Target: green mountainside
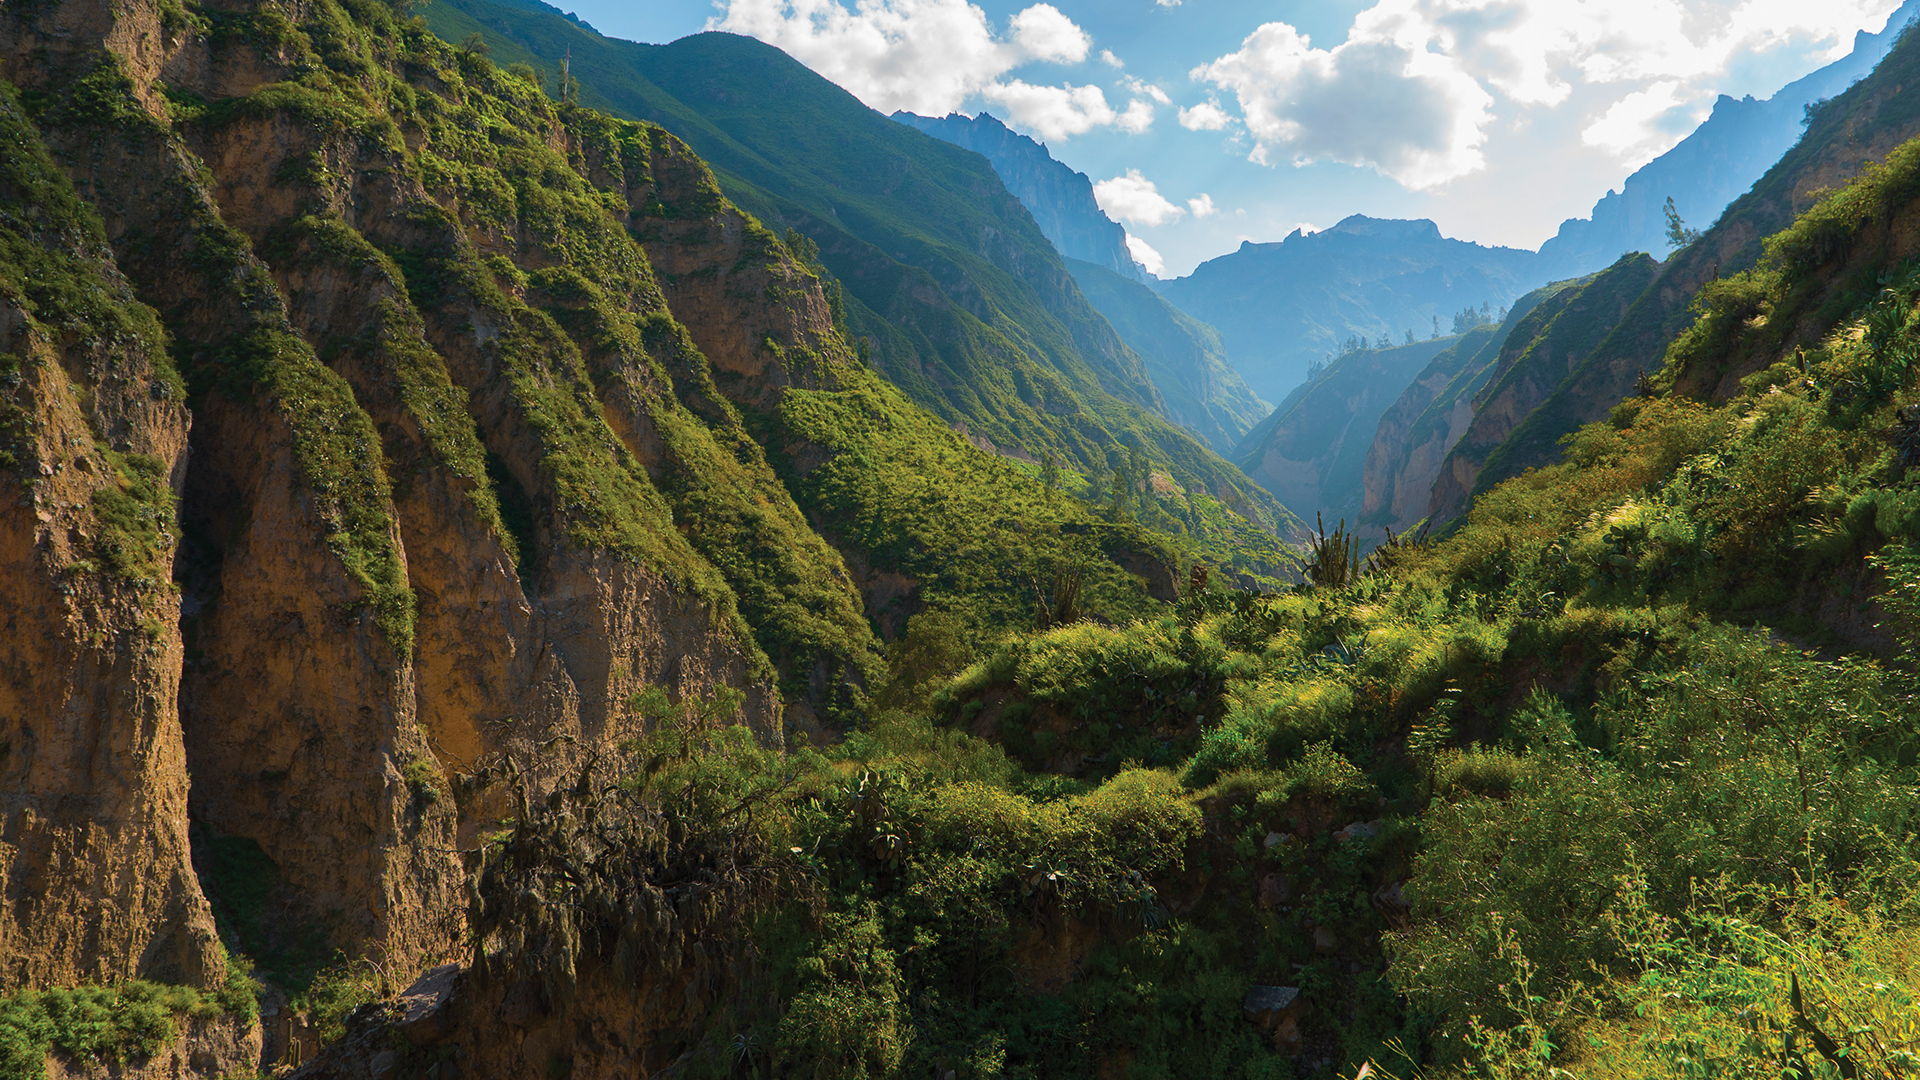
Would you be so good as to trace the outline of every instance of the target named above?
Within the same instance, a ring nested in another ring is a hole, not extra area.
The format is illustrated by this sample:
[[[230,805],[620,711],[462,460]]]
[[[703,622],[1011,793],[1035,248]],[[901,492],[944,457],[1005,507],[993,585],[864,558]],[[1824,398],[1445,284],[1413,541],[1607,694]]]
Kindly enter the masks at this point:
[[[1192,479],[1133,404],[1134,444],[1101,427],[1098,456],[1037,464],[989,450],[862,357],[852,232],[775,231],[673,130],[587,107],[378,0],[185,2],[48,0],[0,14],[0,571],[0,1080],[85,1076],[368,1080],[698,1078],[738,1080],[1441,1080],[1906,1077],[1920,1053],[1920,137],[1802,206],[1743,270],[1710,278],[1649,371],[1541,464],[1482,490],[1453,530],[1356,549],[1350,533],[1312,536],[1298,585],[1256,572],[1273,538]],[[1405,476],[1444,423],[1645,328],[1641,301],[1679,270],[1628,255],[1607,272],[1535,291],[1498,328],[1338,357],[1243,438],[1359,512],[1366,453],[1405,427]],[[1051,312],[1018,338],[1028,374],[1102,378]],[[955,282],[975,331],[1011,346],[1014,313]],[[1038,320],[1045,290],[966,264]],[[928,231],[924,280],[965,251]]]
[[[1065,262],[1086,297],[1142,359],[1164,399],[1168,415],[1206,440],[1215,451],[1226,455],[1251,427],[1272,411],[1272,406],[1257,397],[1228,363],[1217,331],[1180,311],[1146,286],[1099,265],[1069,258]]]
[[[1473,421],[1448,454],[1434,485],[1429,511],[1437,525],[1453,521],[1466,510],[1470,493],[1487,487],[1478,479],[1486,468],[1494,468],[1498,480],[1517,474],[1523,466],[1509,448],[1514,432],[1530,423],[1536,413],[1618,325],[1628,309],[1660,275],[1661,267],[1645,254],[1635,253],[1623,256],[1607,270],[1547,291],[1548,295],[1503,340],[1498,360],[1485,385],[1473,396]]]
[[[450,42],[478,32],[504,63],[526,55],[550,73],[567,50],[585,102],[662,125],[684,139],[710,164],[729,198],[779,232],[793,227],[818,245],[820,262],[843,287],[847,325],[873,368],[976,443],[1032,462],[1054,461],[1087,475],[1111,472],[1110,453],[1137,448],[1160,462],[1177,485],[1244,509],[1256,523],[1288,532],[1297,526],[1284,507],[1167,417],[1165,404],[1141,360],[1082,295],[1060,257],[984,158],[887,119],[772,47],[747,38],[709,32],[657,47],[606,39],[542,5],[504,5],[494,0],[444,0],[422,9],[432,28]],[[1224,540],[1236,527],[1224,522],[1212,534]],[[1277,550],[1265,558],[1273,570],[1285,562]]]

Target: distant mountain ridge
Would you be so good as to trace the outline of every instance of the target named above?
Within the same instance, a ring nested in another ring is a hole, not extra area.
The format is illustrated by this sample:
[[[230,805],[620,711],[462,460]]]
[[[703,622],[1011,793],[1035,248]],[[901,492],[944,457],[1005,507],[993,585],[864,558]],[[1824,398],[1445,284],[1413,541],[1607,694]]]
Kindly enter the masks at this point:
[[[1452,314],[1466,307],[1505,306],[1532,287],[1537,257],[1533,252],[1445,238],[1432,220],[1385,220],[1354,214],[1328,229],[1310,235],[1298,229],[1278,243],[1243,242],[1237,251],[1202,263],[1191,275],[1155,286],[1178,308],[1220,329],[1230,359],[1255,393],[1274,401],[1284,397],[1307,377],[1310,366],[1339,351],[1347,337],[1357,333],[1371,340],[1386,337],[1399,344],[1410,329],[1418,340],[1430,339],[1437,319],[1440,332],[1452,332]]]
[[[1399,341],[1407,328],[1426,338],[1434,316],[1448,332],[1452,312],[1469,305],[1504,305],[1548,282],[1577,277],[1609,267],[1625,252],[1645,251],[1657,259],[1667,255],[1665,199],[1672,196],[1683,219],[1705,229],[1802,138],[1807,106],[1839,96],[1876,67],[1920,10],[1920,0],[1907,0],[1879,34],[1860,32],[1849,55],[1790,84],[1765,100],[1722,98],[1698,129],[1598,201],[1590,217],[1567,220],[1537,252],[1444,240],[1432,221],[1381,220],[1357,214],[1318,234],[1294,233],[1278,243],[1244,242],[1239,250],[1204,263],[1186,278],[1152,284],[1177,307],[1221,330],[1229,359],[1258,395],[1277,401],[1306,379],[1310,365],[1337,350],[1350,335]]]
[[[1012,130],[988,112],[971,118],[957,113],[933,118],[897,110],[892,118],[944,141],[975,151],[988,159],[1008,189],[1025,205],[1042,231],[1063,256],[1097,265],[1133,280],[1144,282],[1151,277],[1132,257],[1126,243],[1126,230],[1108,217],[1098,204],[1090,178],[1053,158],[1045,145]]]
[[[1714,401],[1739,393],[1742,367],[1662,374],[1668,346],[1693,320],[1691,304],[1700,291],[1759,262],[1765,239],[1920,132],[1920,36],[1896,33],[1893,47],[1868,76],[1849,86],[1809,117],[1808,131],[1695,241],[1660,264],[1638,251],[1621,256],[1603,271],[1546,285],[1517,301],[1506,323],[1471,357],[1442,353],[1413,378],[1381,418],[1367,457],[1361,520],[1371,541],[1382,527],[1404,532],[1424,517],[1443,534],[1463,522],[1475,498],[1505,480],[1560,460],[1559,440],[1583,424],[1603,419],[1638,387],[1658,389],[1671,378],[1674,392]],[[1330,489],[1317,493],[1322,502],[1335,505],[1351,494]],[[1245,443],[1235,458],[1251,465]]]

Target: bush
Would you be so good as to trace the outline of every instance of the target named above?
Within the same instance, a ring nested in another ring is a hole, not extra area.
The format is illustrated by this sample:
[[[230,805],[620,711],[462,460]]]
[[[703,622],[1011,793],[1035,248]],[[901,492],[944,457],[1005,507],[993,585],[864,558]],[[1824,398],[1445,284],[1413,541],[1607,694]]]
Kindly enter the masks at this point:
[[[0,1080],[44,1080],[47,1053],[56,1049],[84,1065],[121,1066],[142,1062],[174,1042],[181,1020],[211,1018],[225,1013],[250,1022],[255,1013],[251,979],[232,979],[226,992],[204,993],[189,987],[164,985],[135,980],[107,986],[87,985],[0,996]]]

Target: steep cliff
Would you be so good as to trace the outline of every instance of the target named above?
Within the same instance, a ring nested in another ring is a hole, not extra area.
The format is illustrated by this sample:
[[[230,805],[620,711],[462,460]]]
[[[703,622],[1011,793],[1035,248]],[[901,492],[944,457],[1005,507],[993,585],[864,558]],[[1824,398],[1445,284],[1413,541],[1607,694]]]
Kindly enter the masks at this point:
[[[177,541],[171,481],[186,465],[188,417],[162,325],[117,270],[101,224],[47,154],[10,87],[0,86],[0,206],[0,409],[0,472],[7,489],[0,515],[0,812],[5,814],[0,840],[0,985],[15,988],[148,977],[203,986],[218,985],[226,975],[210,912],[190,866],[186,822],[188,779],[177,705],[182,650],[169,567]]]
[[[1426,516],[1428,496],[1445,454],[1464,432],[1472,417],[1471,399],[1491,374],[1505,329],[1532,307],[1540,292],[1521,298],[1502,326],[1485,325],[1472,329],[1433,357],[1382,415],[1366,453],[1358,531],[1364,540],[1382,540],[1389,533],[1404,533],[1416,527]]]
[[[1244,438],[1233,454],[1244,471],[1303,513],[1320,513],[1330,524],[1342,518],[1354,523],[1362,507],[1365,462],[1382,416],[1435,355],[1453,346],[1455,338],[1444,338],[1387,349],[1364,349],[1339,357],[1296,390]]]
[[[1065,258],[1093,264],[1137,283],[1148,277],[1128,252],[1125,229],[1109,218],[1099,206],[1089,178],[1054,159],[1043,144],[1008,129],[1000,120],[985,112],[973,117],[953,113],[943,117],[926,117],[898,111],[891,117],[947,142],[975,151],[987,158],[1009,191],[1026,207],[1045,236]]]
[[[377,9],[314,8],[295,26],[269,10],[113,13],[80,3],[7,13],[0,56],[35,111],[40,139],[100,217],[111,256],[95,255],[153,310],[185,372],[191,435],[177,382],[147,373],[160,349],[123,334],[127,362],[91,361],[92,415],[36,397],[33,430],[60,432],[71,466],[60,503],[110,508],[106,527],[80,515],[60,524],[69,544],[109,545],[119,575],[149,581],[144,615],[95,616],[94,647],[121,653],[125,689],[46,693],[74,701],[61,734],[37,705],[11,759],[37,769],[21,789],[64,806],[82,769],[47,770],[51,754],[105,754],[144,707],[150,743],[127,791],[92,812],[102,829],[158,846],[136,867],[118,938],[59,931],[54,911],[8,943],[26,981],[133,972],[218,981],[217,945],[184,860],[188,799],[204,876],[237,946],[288,963],[337,947],[403,970],[447,953],[464,934],[454,806],[441,771],[510,751],[552,770],[639,729],[630,697],[651,685],[699,695],[715,684],[740,688],[745,719],[776,743],[782,734],[775,674],[747,619],[778,607],[783,620],[762,619],[796,701],[826,708],[875,662],[856,594],[827,546],[762,538],[831,580],[825,599],[758,578],[737,594],[701,546],[748,551],[769,522],[802,520],[763,459],[688,414],[646,342],[672,325],[643,253],[567,159],[593,133],[569,130],[551,103],[479,66],[470,88],[459,57]],[[606,418],[602,387],[660,417],[659,484]],[[84,862],[99,881],[52,894],[72,903],[109,889],[125,858]],[[16,561],[22,587],[74,558],[46,545]],[[65,843],[26,817],[23,875]],[[808,611],[838,622],[831,647],[804,638]],[[99,661],[36,665],[40,677],[77,678]],[[35,519],[31,501],[11,510],[29,554]],[[694,498],[723,503],[726,514],[692,512]]]
[[[1631,304],[1661,272],[1661,266],[1642,253],[1623,255],[1612,267],[1566,288],[1556,290],[1517,323],[1502,343],[1498,359],[1481,389],[1472,397],[1473,419],[1441,464],[1427,510],[1435,524],[1444,525],[1464,513],[1483,469],[1504,443],[1621,322]]]
[[[0,123],[12,152],[0,173],[7,204],[32,210],[0,219],[1,466],[25,493],[0,507],[8,652],[0,683],[0,767],[7,770],[0,992],[142,976],[218,988],[228,976],[222,942],[292,993],[337,951],[393,980],[455,953],[470,936],[461,848],[522,807],[485,777],[511,772],[526,800],[680,712],[749,727],[766,747],[858,717],[881,666],[876,623],[892,635],[926,608],[962,615],[972,636],[1034,621],[1043,583],[1072,572],[1082,610],[1133,619],[1169,600],[1182,551],[1163,534],[1103,515],[951,430],[861,363],[821,267],[728,202],[705,164],[667,131],[565,104],[377,4],[182,9],[73,1],[0,13]],[[1198,528],[1223,516],[1212,493],[1150,487],[1137,513]]]

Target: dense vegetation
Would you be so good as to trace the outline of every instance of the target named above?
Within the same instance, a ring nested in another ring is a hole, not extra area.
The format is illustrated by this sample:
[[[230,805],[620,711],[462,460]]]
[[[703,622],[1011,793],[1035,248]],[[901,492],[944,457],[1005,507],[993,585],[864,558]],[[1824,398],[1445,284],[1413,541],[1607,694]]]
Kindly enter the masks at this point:
[[[418,804],[505,789],[515,811],[472,849],[471,957],[479,987],[521,986],[553,1012],[611,988],[619,1002],[679,1000],[689,1027],[663,1033],[687,1076],[1281,1077],[1373,1069],[1402,1076],[1900,1075],[1920,1066],[1913,955],[1920,944],[1920,719],[1911,653],[1920,643],[1920,275],[1903,245],[1920,181],[1916,143],[1770,240],[1762,265],[1706,288],[1662,372],[1563,444],[1563,460],[1491,488],[1444,541],[1388,543],[1362,564],[1341,530],[1321,540],[1304,586],[1284,589],[1238,562],[1263,534],[1151,439],[1088,438],[1101,451],[1026,462],[985,452],[853,357],[782,355],[803,376],[764,408],[733,401],[667,311],[641,244],[675,208],[623,201],[673,150],[662,128],[597,115],[375,6],[348,12],[321,2],[305,29],[225,17],[208,32],[263,35],[308,65],[299,85],[269,84],[235,103],[173,102],[181,127],[206,139],[252,115],[357,125],[355,138],[458,197],[471,223],[415,203],[405,243],[310,219],[258,246],[212,225],[208,265],[247,281],[313,265],[378,278],[393,299],[368,336],[322,350],[261,330],[268,352],[209,352],[187,370],[196,402],[261,393],[313,430],[297,461],[353,545],[387,527],[392,492],[374,395],[318,358],[389,385],[443,463],[481,488],[473,507],[523,561],[561,537],[648,563],[739,625],[788,674],[840,660],[871,680],[832,705],[838,741],[777,754],[736,725],[741,693],[719,686],[704,701],[645,690],[626,702],[650,734],[592,757],[578,777],[531,798],[527,762],[492,758],[445,790],[422,760],[400,773]],[[2,1067],[31,1077],[50,1046],[103,1064],[154,1052],[186,1022],[246,1011],[246,982],[233,977],[226,1000],[137,983],[0,998]],[[330,1035],[369,988],[319,946],[262,931],[273,871],[257,843],[205,843],[202,871],[227,933],[314,1006]],[[408,350],[448,313],[475,309],[504,329],[501,390],[540,438],[516,477],[429,356]],[[150,569],[170,506],[150,462],[128,456],[98,502],[107,568],[126,576]],[[814,245],[745,220],[744,256],[796,291],[820,285],[834,266]],[[924,602],[879,634],[841,574],[894,574]],[[645,411],[660,444],[645,465],[615,421]],[[481,256],[466,227],[531,254]],[[51,124],[72,102],[38,102]]]
[[[182,986],[170,986],[135,980],[108,986],[82,986],[0,996],[0,1080],[46,1080],[48,1052],[57,1051],[80,1068],[90,1070],[142,1063],[175,1042],[184,1023],[230,1017],[246,1022],[257,1017],[256,983],[230,961],[226,985],[211,994]]]
[[[738,880],[783,883],[740,902],[730,918],[758,943],[778,992],[714,1014],[703,1068],[716,1074],[1267,1077],[1373,1068],[1401,1076],[1904,1075],[1920,1061],[1912,881],[1920,866],[1920,687],[1904,658],[1920,639],[1920,512],[1911,366],[1920,344],[1920,277],[1891,244],[1920,173],[1920,151],[1909,148],[1770,242],[1768,263],[1705,293],[1662,378],[1569,441],[1563,462],[1499,485],[1444,543],[1394,545],[1284,594],[1188,587],[1178,605],[1120,627],[1081,622],[1006,639],[918,708],[889,713],[833,749],[774,759],[719,729],[684,728],[638,751],[619,791],[697,848],[726,835]],[[1705,401],[1664,389],[1712,368],[1746,376],[1736,397]],[[1277,1022],[1249,1023],[1248,990],[1284,983],[1302,996]],[[610,924],[568,937],[583,954],[617,947]],[[757,824],[743,833],[732,808],[748,804]],[[498,896],[519,887],[502,861]]]

